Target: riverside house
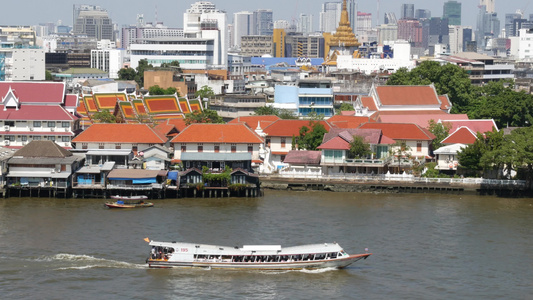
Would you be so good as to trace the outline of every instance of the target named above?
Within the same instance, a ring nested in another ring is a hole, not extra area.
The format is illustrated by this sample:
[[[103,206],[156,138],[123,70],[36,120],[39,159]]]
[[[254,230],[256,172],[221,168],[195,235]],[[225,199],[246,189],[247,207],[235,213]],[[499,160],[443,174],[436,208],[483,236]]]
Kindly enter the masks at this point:
[[[8,162],[7,186],[11,193],[17,193],[18,189],[18,195],[31,195],[33,190],[37,190],[38,193],[45,192],[50,196],[60,193],[66,196],[68,191],[72,186],[72,174],[82,166],[84,160],[83,156],[75,155],[52,141],[33,141],[21,149],[15,152]]]
[[[19,149],[32,141],[49,140],[55,142],[62,147],[67,149],[71,148],[71,141],[74,136],[74,132],[79,128],[78,118],[71,112],[67,111],[66,106],[70,109],[76,105],[77,95],[65,95],[65,84],[54,82],[0,82],[0,135],[2,139],[2,146]]]
[[[99,124],[94,124],[81,133],[72,141],[76,149],[85,149],[89,150],[96,149],[115,149],[132,150],[135,156],[139,151],[142,151],[152,146],[156,145],[165,146],[168,142],[167,137],[162,135],[147,124],[112,124],[103,123]]]
[[[257,134],[247,126],[241,123],[235,124],[192,124],[186,128],[171,141],[171,145],[174,149],[174,162],[183,164],[184,169],[196,168],[201,169],[205,166],[209,169],[216,170],[224,170],[225,166],[235,169],[240,168],[250,172],[263,162],[261,155],[264,151],[264,140]]]

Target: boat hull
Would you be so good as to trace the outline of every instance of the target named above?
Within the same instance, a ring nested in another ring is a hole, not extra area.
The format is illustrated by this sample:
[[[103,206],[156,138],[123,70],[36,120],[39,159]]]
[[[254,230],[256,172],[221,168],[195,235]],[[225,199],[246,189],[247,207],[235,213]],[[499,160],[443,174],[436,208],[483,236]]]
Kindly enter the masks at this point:
[[[361,259],[365,259],[372,254],[370,253],[352,255],[345,257],[333,259],[308,261],[280,262],[262,262],[258,263],[252,262],[227,262],[209,261],[201,262],[197,261],[191,262],[186,262],[172,261],[161,259],[153,259],[149,258],[147,262],[150,268],[171,268],[175,267],[192,268],[230,269],[251,269],[274,270],[288,270],[309,269],[332,268],[343,268]]]
[[[123,204],[107,202],[104,204],[109,208],[138,208],[153,207],[154,205],[153,203],[149,203],[137,204]]]

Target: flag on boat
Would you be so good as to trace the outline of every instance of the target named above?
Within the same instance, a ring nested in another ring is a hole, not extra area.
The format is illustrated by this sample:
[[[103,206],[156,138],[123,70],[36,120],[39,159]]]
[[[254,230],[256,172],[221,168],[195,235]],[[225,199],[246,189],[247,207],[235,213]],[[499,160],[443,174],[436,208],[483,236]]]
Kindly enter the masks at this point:
[[[144,237],[144,241],[148,242],[149,244],[150,240],[147,236],[145,239]]]

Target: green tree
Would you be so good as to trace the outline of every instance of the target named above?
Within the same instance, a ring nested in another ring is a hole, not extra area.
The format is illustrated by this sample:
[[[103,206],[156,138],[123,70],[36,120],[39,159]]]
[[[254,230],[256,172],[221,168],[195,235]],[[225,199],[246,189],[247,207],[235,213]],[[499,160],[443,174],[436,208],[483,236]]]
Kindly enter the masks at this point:
[[[172,95],[176,93],[177,91],[177,89],[173,87],[170,87],[166,89],[162,88],[157,85],[153,86],[148,89],[151,96],[152,95]]]
[[[435,138],[432,143],[433,148],[431,149],[436,150],[443,146],[441,142],[449,136],[449,132],[451,128],[451,124],[447,123],[443,124],[442,122],[440,123],[435,122],[432,118],[429,122],[428,130],[433,134],[435,135]]]
[[[137,73],[134,68],[123,68],[118,71],[119,80],[135,80]]]
[[[401,166],[402,158],[405,159],[405,158],[410,159],[410,155],[411,147],[407,145],[406,141],[396,141],[392,146],[391,151],[390,149],[391,154],[397,157],[398,161],[398,171],[400,174],[401,170]]]
[[[473,176],[479,176],[483,168],[481,161],[482,156],[487,150],[483,135],[478,133],[475,143],[463,148],[457,153],[459,163],[462,169],[466,171],[466,175]]]
[[[201,101],[202,99],[213,97],[215,95],[213,89],[210,87],[206,85],[204,86],[203,86],[198,90],[195,93],[195,97],[199,97]]]
[[[91,119],[99,123],[116,123],[116,118],[113,114],[112,115],[108,109],[103,109],[102,111],[95,113],[91,116]]]
[[[48,81],[53,81],[54,78],[53,77],[52,73],[50,71],[46,70],[45,73],[45,80]]]
[[[175,70],[175,72],[182,73],[182,70],[179,61],[173,61],[169,63],[162,63],[160,66],[160,68],[170,68]]]
[[[135,80],[138,84],[140,87],[144,87],[144,74],[145,70],[152,69],[154,68],[152,64],[149,64],[147,60],[145,59],[141,59],[143,60],[140,60],[136,69],[137,73]]]
[[[340,115],[342,111],[355,111],[353,104],[345,102],[343,102],[337,110],[336,108],[336,114],[339,115]]]
[[[324,120],[325,116],[324,114],[319,114],[313,109],[308,113],[309,114],[305,117],[310,120],[316,120],[314,121],[320,120]]]
[[[350,158],[362,158],[366,157],[372,153],[371,150],[370,144],[365,141],[364,137],[354,135],[353,137],[353,141],[348,144],[350,145],[349,154]]]
[[[322,142],[324,136],[327,131],[324,126],[320,122],[316,121],[309,121],[309,127],[303,126],[300,128],[298,140],[298,149],[312,150],[316,150],[317,148]]]
[[[185,115],[185,124],[188,125],[195,123],[224,123],[224,120],[218,115],[216,111],[207,109],[203,111],[200,111],[197,110],[191,113]]]
[[[274,115],[278,116],[279,114],[279,110],[271,106],[261,106],[263,107],[258,107],[258,108],[254,110],[254,115]]]
[[[286,109],[280,109],[278,115],[279,118],[284,119],[298,119],[298,116],[294,114],[295,113],[290,110]]]

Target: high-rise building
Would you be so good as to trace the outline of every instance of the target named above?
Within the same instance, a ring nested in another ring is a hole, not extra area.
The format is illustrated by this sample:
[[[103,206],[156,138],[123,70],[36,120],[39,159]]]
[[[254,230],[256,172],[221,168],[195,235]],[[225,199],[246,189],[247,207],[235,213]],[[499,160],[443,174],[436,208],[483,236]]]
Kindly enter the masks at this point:
[[[309,33],[313,32],[313,15],[305,14],[300,14],[298,21],[297,27],[297,31],[303,33]]]
[[[414,13],[414,4],[402,4],[401,7],[401,19],[413,19],[415,18]]]
[[[475,36],[478,49],[484,49],[487,44],[488,40],[497,37],[499,33],[500,29],[500,22],[498,18],[496,13],[489,13],[485,5],[479,6],[479,11],[477,21],[476,33]]]
[[[356,32],[355,32],[358,36],[362,36],[372,29],[372,14],[370,13],[358,12],[357,15],[357,22],[358,26]]]
[[[416,47],[420,47],[422,44],[423,33],[422,32],[422,26],[420,21],[412,19],[399,19],[398,22],[398,39],[407,40],[412,46]]]
[[[415,14],[415,19],[421,20],[422,19],[430,19],[431,17],[431,11],[427,9],[416,9]]]
[[[73,33],[77,35],[83,35],[100,40],[104,39],[111,40],[115,39],[113,22],[109,16],[107,11],[99,6],[85,5],[74,5],[74,20]]]
[[[449,28],[449,51],[451,55],[458,53],[463,52],[463,43],[464,39],[463,34],[464,32],[463,27],[456,25],[450,25]]]
[[[394,13],[390,12],[384,14],[384,24],[395,24],[397,23],[397,19]]]
[[[449,25],[461,25],[461,3],[453,0],[444,3],[443,8],[443,18],[447,18],[448,20]]]
[[[319,20],[319,31],[324,32],[335,32],[336,28],[339,23],[342,9],[342,2],[327,2],[322,5],[322,9],[320,13]]]
[[[354,0],[347,0],[347,10],[349,18],[349,21],[351,25],[353,32],[355,33],[357,29],[357,2]]]
[[[259,35],[272,36],[274,27],[273,24],[273,11],[270,9],[260,9],[253,12],[253,18],[254,30],[253,35]]]
[[[384,44],[388,42],[393,42],[397,40],[398,38],[398,25],[394,23],[390,23],[386,24],[382,24],[378,26],[378,40],[379,44]]]
[[[485,6],[486,12],[489,13],[495,13],[495,0],[480,0],[479,7],[484,6]]]
[[[241,43],[241,37],[243,36],[252,35],[254,30],[253,17],[253,13],[246,11],[242,11],[240,12],[234,13],[233,28],[234,28],[233,33],[233,40],[231,43],[231,47],[240,47]]]
[[[428,39],[429,46],[440,45],[449,45],[449,34],[448,19],[443,18],[434,17],[430,19],[429,36],[429,41]]]

